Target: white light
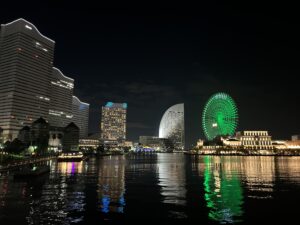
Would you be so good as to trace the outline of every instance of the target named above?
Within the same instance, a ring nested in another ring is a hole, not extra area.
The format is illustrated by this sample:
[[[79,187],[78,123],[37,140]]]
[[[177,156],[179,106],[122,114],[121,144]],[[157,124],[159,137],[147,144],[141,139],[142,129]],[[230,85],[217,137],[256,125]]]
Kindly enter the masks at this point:
[[[32,30],[32,27],[31,27],[27,25],[25,25],[25,29],[26,28],[30,30]]]
[[[218,126],[217,123],[213,123],[212,126],[213,127],[217,127]]]

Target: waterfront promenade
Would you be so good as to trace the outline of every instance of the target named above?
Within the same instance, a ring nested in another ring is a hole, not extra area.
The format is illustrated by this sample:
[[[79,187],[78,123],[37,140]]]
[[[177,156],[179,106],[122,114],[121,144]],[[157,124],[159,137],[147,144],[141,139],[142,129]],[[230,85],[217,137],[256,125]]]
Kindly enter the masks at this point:
[[[0,163],[0,172],[2,171],[6,171],[6,170],[18,168],[18,167],[30,164],[31,163],[37,163],[50,160],[53,159],[54,159],[58,156],[41,156],[37,157],[34,157],[26,158],[19,160],[12,160],[2,165]]]

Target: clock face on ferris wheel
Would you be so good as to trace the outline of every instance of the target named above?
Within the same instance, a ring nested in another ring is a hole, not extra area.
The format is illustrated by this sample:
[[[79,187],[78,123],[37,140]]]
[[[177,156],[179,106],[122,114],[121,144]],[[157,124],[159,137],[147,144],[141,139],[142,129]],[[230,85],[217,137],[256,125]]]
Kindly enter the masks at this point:
[[[216,136],[227,135],[232,136],[235,132],[237,126],[238,120],[238,113],[236,105],[234,101],[228,94],[224,93],[217,93],[210,97],[205,106],[202,117],[202,124],[205,135],[208,140],[213,140]]]

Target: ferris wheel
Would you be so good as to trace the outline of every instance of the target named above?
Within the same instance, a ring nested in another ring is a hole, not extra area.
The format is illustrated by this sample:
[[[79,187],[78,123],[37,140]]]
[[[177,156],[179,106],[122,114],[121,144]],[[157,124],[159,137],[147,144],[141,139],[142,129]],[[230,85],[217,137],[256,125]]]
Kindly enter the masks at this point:
[[[230,136],[234,134],[238,123],[238,111],[235,102],[228,94],[220,92],[222,93],[217,93],[210,97],[205,106],[202,117],[202,124],[205,135],[208,140],[213,140],[215,137],[223,135],[230,135]]]

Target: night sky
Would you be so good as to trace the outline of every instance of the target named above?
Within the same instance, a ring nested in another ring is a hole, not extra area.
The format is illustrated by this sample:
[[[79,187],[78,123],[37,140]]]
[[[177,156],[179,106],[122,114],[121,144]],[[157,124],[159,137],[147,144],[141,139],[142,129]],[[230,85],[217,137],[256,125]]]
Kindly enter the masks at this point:
[[[64,74],[75,79],[74,93],[83,101],[90,103],[90,133],[99,131],[101,106],[107,101],[128,102],[128,140],[137,141],[139,135],[157,135],[160,120],[165,110],[174,104],[184,102],[186,107],[186,139],[188,147],[199,138],[204,138],[201,122],[201,117],[205,102],[213,94],[220,91],[229,93],[237,103],[239,111],[239,121],[238,130],[269,130],[274,138],[284,139],[300,132],[299,105],[299,85],[298,78],[300,70],[299,59],[299,21],[296,8],[292,6],[245,6],[238,7],[216,4],[198,6],[192,10],[186,8],[178,9],[147,9],[113,8],[90,5],[81,5],[54,3],[43,3],[34,4],[36,5],[1,4],[0,24],[6,23],[21,17],[33,23],[42,34],[56,41],[54,66],[62,70]]]

